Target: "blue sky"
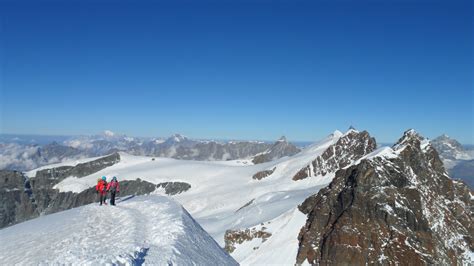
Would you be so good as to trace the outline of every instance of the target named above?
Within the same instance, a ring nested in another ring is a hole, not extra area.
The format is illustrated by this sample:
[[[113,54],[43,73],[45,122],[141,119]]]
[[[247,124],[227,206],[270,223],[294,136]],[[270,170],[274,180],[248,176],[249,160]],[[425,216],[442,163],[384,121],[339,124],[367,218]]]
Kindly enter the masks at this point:
[[[293,140],[317,140],[336,129],[345,130],[352,124],[359,129],[366,129],[381,142],[394,142],[406,128],[414,128],[430,138],[445,133],[465,143],[474,143],[473,94],[473,1],[375,1],[368,1],[265,1],[124,1],[4,1],[0,4],[1,26],[1,56],[0,133],[47,134],[92,134],[106,129],[137,136],[165,136],[177,132],[196,138],[275,139],[284,134]]]

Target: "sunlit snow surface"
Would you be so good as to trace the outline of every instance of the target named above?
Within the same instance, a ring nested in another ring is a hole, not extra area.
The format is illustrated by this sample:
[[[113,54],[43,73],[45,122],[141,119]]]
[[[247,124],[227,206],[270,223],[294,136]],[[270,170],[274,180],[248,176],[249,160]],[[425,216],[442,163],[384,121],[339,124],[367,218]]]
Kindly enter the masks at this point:
[[[100,206],[93,204],[42,217],[0,230],[0,262],[5,265],[70,264],[78,265],[89,264],[138,264],[145,263],[151,265],[233,265],[237,264],[189,215],[181,206],[174,201],[166,197],[155,195],[137,197],[121,202],[116,206]]]
[[[333,179],[335,173],[330,173],[325,176],[313,176],[303,180],[295,181],[291,179],[297,172],[308,165],[331,145],[336,143],[343,134],[337,130],[325,139],[309,146],[297,155],[262,164],[252,165],[242,160],[214,162],[177,160],[168,158],[155,158],[129,155],[121,152],[121,161],[92,175],[80,178],[72,177],[67,178],[55,186],[58,190],[79,192],[95,185],[97,178],[103,175],[110,177],[117,176],[119,181],[140,179],[157,184],[162,182],[175,181],[185,182],[191,184],[191,189],[173,197],[185,207],[202,227],[223,247],[225,231],[231,229],[243,229],[252,227],[272,221],[271,225],[265,227],[273,235],[264,243],[249,243],[245,242],[236,246],[233,256],[242,264],[282,264],[294,264],[298,246],[297,237],[299,230],[305,223],[305,216],[297,210],[297,206],[303,202],[306,198],[316,193]],[[251,177],[258,172],[275,169],[273,174],[261,180],[255,180]],[[34,170],[28,174],[34,177]],[[278,256],[274,254],[278,250]]]

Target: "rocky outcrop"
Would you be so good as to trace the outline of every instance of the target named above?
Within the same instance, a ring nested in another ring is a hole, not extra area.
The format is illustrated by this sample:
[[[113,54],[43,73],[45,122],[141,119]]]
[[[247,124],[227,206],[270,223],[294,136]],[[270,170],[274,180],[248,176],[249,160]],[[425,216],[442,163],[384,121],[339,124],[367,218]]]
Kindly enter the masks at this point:
[[[339,170],[330,185],[309,198],[299,207],[301,211],[307,214],[308,218],[298,237],[299,245],[297,256],[297,263],[307,262],[319,265],[363,265],[368,264],[385,265],[408,264],[417,265],[452,265],[472,262],[466,254],[474,249],[474,236],[472,191],[463,183],[454,181],[448,177],[436,150],[426,140],[410,129],[392,148],[385,148],[378,153],[365,157],[358,163],[345,169]]]
[[[256,238],[260,238],[264,243],[272,234],[264,230],[268,229],[266,227],[262,227],[258,229],[254,227],[249,229],[249,228],[242,230],[227,230],[224,237],[225,241],[225,245],[224,249],[229,253],[232,253],[236,249],[236,245],[244,243],[246,241],[250,241]]]
[[[156,188],[162,188],[164,189],[166,194],[169,195],[175,195],[188,191],[191,187],[191,185],[187,183],[183,182],[163,182],[165,183],[160,183],[156,185]]]
[[[251,200],[235,211],[238,212],[243,209],[251,205],[255,200],[256,199],[253,199]]]
[[[120,155],[117,153],[109,155],[93,161],[77,164],[76,166],[63,166],[55,168],[46,169],[37,171],[35,177],[31,180],[32,186],[37,188],[41,187],[46,188],[52,188],[56,184],[60,182],[67,177],[72,176],[78,177],[82,177],[90,175],[113,165],[120,161]]]
[[[98,201],[98,197],[94,187],[92,187],[79,193],[67,192],[58,192],[58,190],[53,189],[49,190],[35,191],[35,198],[38,198],[43,204],[42,213],[47,214],[53,213],[89,204]],[[144,195],[153,192],[156,188],[155,184],[139,179],[134,180],[120,181],[120,192],[117,196],[124,197],[134,195]],[[49,193],[49,196],[44,196],[44,192]]]
[[[258,164],[268,162],[287,156],[291,156],[301,151],[300,149],[291,143],[287,141],[286,137],[283,136],[278,140],[266,151],[261,154],[258,155],[253,158],[252,161],[254,164]]]
[[[36,177],[30,180],[20,172],[12,171],[0,171],[0,228],[4,227],[35,218],[43,214],[49,214],[81,206],[95,202],[98,200],[94,186],[79,193],[67,192],[62,192],[47,185],[46,181],[42,182],[29,182],[41,180]],[[119,196],[123,197],[131,195],[141,195],[148,194],[154,191],[158,188],[164,188],[167,195],[175,195],[186,191],[190,189],[191,185],[183,182],[171,182],[161,183],[157,185],[140,179],[134,180],[120,181],[120,191]]]
[[[295,181],[307,178],[307,177],[323,175],[324,176],[328,173],[332,173],[339,169],[347,166],[376,149],[376,143],[375,139],[371,137],[367,131],[359,132],[354,129],[350,130],[344,135],[333,145],[329,147],[309,165],[301,169],[293,178]]]
[[[266,170],[258,172],[251,177],[256,180],[260,180],[269,176],[276,170],[276,167],[275,167],[271,170]]]
[[[31,190],[27,182],[27,178],[20,172],[12,171],[0,170],[0,228],[23,221],[27,219],[39,216],[39,213],[31,196]]]

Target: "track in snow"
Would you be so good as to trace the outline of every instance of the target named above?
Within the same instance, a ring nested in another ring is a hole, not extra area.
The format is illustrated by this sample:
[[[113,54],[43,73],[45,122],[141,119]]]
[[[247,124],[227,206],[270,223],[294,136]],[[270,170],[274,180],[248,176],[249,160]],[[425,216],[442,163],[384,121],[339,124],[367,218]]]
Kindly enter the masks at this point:
[[[115,206],[98,206],[97,203],[46,216],[0,230],[0,261],[15,264],[125,264],[140,265],[144,263],[156,265],[185,264],[193,263],[200,264],[237,264],[234,260],[223,251],[217,244],[189,215],[180,205],[166,197],[158,196],[143,196],[130,199]]]

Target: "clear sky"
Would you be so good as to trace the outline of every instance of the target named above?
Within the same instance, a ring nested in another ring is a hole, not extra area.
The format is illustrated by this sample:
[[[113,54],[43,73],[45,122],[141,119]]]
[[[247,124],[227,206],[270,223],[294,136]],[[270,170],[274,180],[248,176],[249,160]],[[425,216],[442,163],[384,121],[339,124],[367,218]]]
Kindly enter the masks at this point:
[[[445,133],[467,144],[474,143],[473,80],[473,1],[407,1],[403,0],[371,1],[179,1],[4,1],[0,3],[1,29],[1,54],[0,133],[59,134],[93,134],[107,129],[135,136],[165,136],[177,132],[196,138],[275,139],[284,134],[291,140],[316,140],[337,129],[346,130],[350,125],[367,130],[381,142],[394,142],[406,128],[413,128],[430,138]]]

